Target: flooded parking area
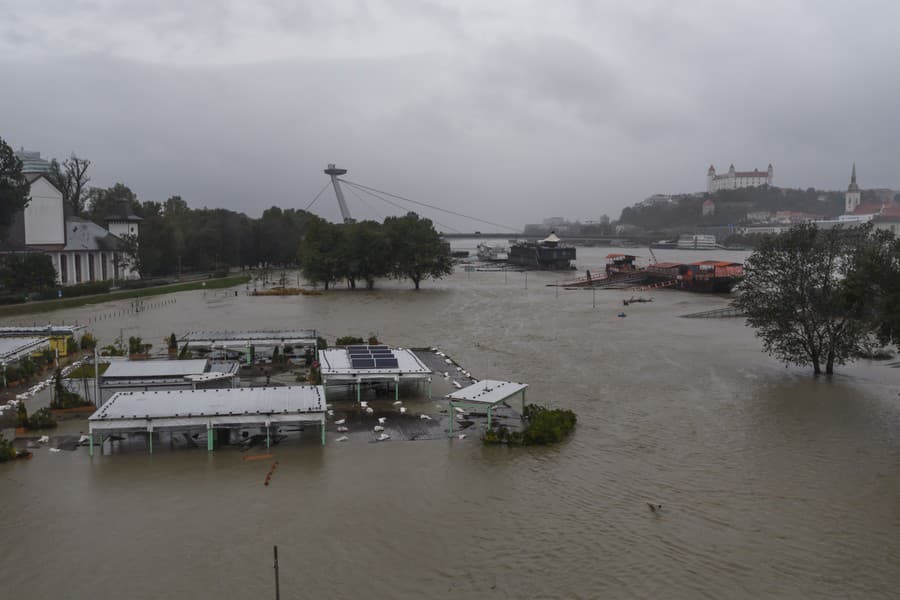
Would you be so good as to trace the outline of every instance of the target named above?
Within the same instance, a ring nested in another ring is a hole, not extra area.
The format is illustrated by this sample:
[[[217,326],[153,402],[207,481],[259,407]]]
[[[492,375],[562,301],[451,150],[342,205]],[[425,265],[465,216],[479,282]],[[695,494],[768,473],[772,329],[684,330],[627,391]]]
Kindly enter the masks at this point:
[[[204,329],[316,328],[326,338],[375,335],[389,345],[423,349],[434,374],[430,400],[425,384],[403,384],[397,406],[393,391],[368,390],[363,398],[374,412],[361,411],[352,388],[329,390],[325,447],[314,433],[290,431],[268,450],[258,442],[245,452],[240,441],[212,453],[181,438],[149,455],[140,444],[89,457],[86,447],[55,453],[39,444],[32,460],[0,465],[0,519],[5,543],[0,548],[0,580],[12,596],[53,597],[127,593],[130,598],[235,596],[272,594],[271,545],[279,544],[282,597],[501,598],[894,597],[900,584],[900,369],[869,360],[846,366],[834,378],[817,378],[769,359],[741,319],[683,319],[681,315],[725,307],[724,298],[669,290],[651,293],[655,301],[622,307],[630,291],[570,292],[548,286],[559,274],[460,271],[415,293],[401,282],[385,282],[375,291],[336,290],[320,296],[252,297],[232,290],[178,293],[154,310],[90,324],[100,341],[137,335],[159,347],[168,334]],[[575,434],[560,446],[541,448],[484,447],[476,435],[447,438],[445,395],[469,381],[481,378],[528,382],[528,402],[573,409],[579,417]],[[113,313],[112,303],[39,316],[41,320],[85,322],[93,312]],[[609,249],[580,250],[579,266],[595,268]],[[84,420],[63,421],[56,435],[78,438]],[[379,417],[390,440],[374,442]],[[650,512],[646,502],[661,503],[664,509]],[[243,460],[254,453],[273,458]]]

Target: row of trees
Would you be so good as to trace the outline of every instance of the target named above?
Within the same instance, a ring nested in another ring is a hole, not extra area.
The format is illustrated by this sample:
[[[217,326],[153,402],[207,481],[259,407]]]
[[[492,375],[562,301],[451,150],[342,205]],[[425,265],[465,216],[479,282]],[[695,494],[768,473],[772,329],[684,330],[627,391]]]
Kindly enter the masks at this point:
[[[129,187],[120,182],[108,188],[89,187],[90,161],[74,154],[61,163],[53,159],[48,177],[61,191],[69,211],[103,225],[110,214],[120,214],[123,204],[142,219],[139,236],[125,236],[125,258],[143,276],[168,276],[187,271],[206,271],[237,267],[300,264],[309,280],[327,286],[344,279],[354,289],[358,282],[371,289],[378,277],[410,278],[417,290],[424,279],[449,273],[452,265],[448,247],[442,243],[430,220],[419,218],[415,213],[387,219],[384,224],[369,221],[347,224],[331,224],[304,210],[269,208],[257,219],[227,209],[191,209],[180,196],[172,196],[164,202],[141,201]],[[11,221],[12,215],[24,206],[28,196],[28,183],[21,174],[21,164],[7,144],[0,141],[0,230]],[[0,265],[0,286],[7,290],[31,291],[53,281],[52,264],[35,256],[14,258]]]
[[[823,230],[811,225],[798,226],[781,235],[767,236],[747,261],[745,275],[736,304],[746,312],[748,322],[762,340],[766,351],[787,363],[812,367],[815,373],[832,374],[835,366],[861,356],[869,355],[874,347],[884,344],[900,345],[900,240],[887,231],[873,229],[870,223],[862,226]]]
[[[334,224],[318,219],[311,222],[300,248],[301,266],[305,277],[311,282],[323,284],[326,289],[335,282],[344,280],[349,288],[355,288],[363,282],[368,290],[374,287],[376,279],[387,277],[411,280],[418,291],[422,281],[428,278],[440,278],[452,271],[452,260],[449,246],[441,240],[431,221],[411,212],[402,217],[389,217],[381,224],[371,221],[342,224]]]

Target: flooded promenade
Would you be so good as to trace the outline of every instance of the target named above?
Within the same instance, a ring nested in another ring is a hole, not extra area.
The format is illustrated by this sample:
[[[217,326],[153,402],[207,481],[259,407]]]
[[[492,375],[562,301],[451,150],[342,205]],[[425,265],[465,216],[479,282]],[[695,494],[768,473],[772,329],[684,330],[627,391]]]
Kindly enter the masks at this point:
[[[724,298],[667,290],[654,291],[652,303],[621,306],[631,291],[568,291],[546,286],[567,275],[536,273],[458,272],[415,293],[406,282],[382,282],[378,291],[334,291],[320,296],[252,297],[229,290],[183,292],[154,309],[89,325],[104,344],[119,336],[139,336],[159,349],[168,334],[201,329],[317,328],[324,337],[374,334],[386,343],[408,347],[439,346],[477,377],[528,381],[528,402],[575,409],[579,419],[575,434],[562,445],[546,448],[483,447],[476,438],[319,445],[317,439],[291,439],[271,450],[280,463],[269,486],[262,485],[270,464],[243,460],[239,451],[167,450],[88,456],[87,448],[52,454],[42,448],[32,460],[0,465],[0,581],[10,597],[126,596],[130,598],[273,596],[271,546],[279,545],[282,598],[379,598],[891,598],[900,585],[900,369],[867,360],[839,369],[836,377],[814,379],[807,369],[788,368],[766,356],[741,319],[684,319],[680,315],[725,307]],[[5,323],[88,320],[93,314],[115,311],[125,301],[9,320]],[[744,254],[658,252],[660,260],[742,259]],[[579,248],[579,267],[602,268],[606,248]],[[60,433],[86,427],[83,422],[65,422]],[[664,504],[659,514],[648,511],[647,501]]]

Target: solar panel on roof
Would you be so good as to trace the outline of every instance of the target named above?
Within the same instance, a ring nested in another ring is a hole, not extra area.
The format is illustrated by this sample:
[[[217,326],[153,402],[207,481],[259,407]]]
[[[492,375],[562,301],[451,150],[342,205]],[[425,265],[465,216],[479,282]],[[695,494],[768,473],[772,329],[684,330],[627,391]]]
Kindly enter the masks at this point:
[[[352,366],[354,369],[375,368],[375,360],[371,358],[359,358],[351,361]]]
[[[364,352],[368,351],[368,347],[364,345],[349,345],[351,346],[347,346],[347,351],[350,352],[357,352],[361,351]]]
[[[398,368],[398,360],[395,358],[376,358],[374,361],[376,368]]]

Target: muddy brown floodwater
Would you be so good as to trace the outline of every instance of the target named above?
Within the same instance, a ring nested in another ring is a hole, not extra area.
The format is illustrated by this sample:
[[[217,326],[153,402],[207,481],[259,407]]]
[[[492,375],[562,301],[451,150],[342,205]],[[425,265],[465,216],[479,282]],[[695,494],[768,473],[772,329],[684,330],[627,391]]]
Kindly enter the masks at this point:
[[[630,305],[619,319],[624,291],[590,293],[545,287],[557,274],[521,273],[459,272],[416,293],[403,283],[385,282],[378,291],[336,292],[311,297],[235,297],[232,291],[179,293],[175,302],[125,318],[108,318],[89,325],[102,340],[137,334],[159,346],[165,334],[193,329],[315,327],[327,337],[372,333],[397,346],[439,346],[478,376],[528,381],[528,401],[575,409],[580,420],[574,437],[554,448],[483,448],[477,439],[343,444],[293,438],[273,449],[279,464],[270,486],[262,485],[269,463],[242,461],[238,450],[161,449],[152,454],[131,450],[89,458],[86,449],[53,453],[39,448],[31,461],[0,465],[0,584],[4,597],[273,598],[271,546],[278,544],[283,598],[897,598],[900,576],[900,369],[867,360],[842,368],[834,378],[813,378],[807,370],[785,367],[760,352],[760,344],[739,319],[683,319],[679,315],[724,306],[725,298],[657,290],[654,303]],[[85,321],[128,304],[112,303],[39,316],[39,320]],[[579,249],[580,266],[601,267],[608,248]],[[708,255],[659,252],[659,259],[703,259]],[[647,501],[664,504],[659,513],[648,511]],[[65,423],[75,434],[84,423]]]

